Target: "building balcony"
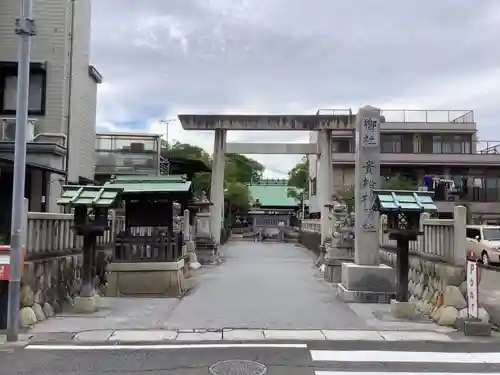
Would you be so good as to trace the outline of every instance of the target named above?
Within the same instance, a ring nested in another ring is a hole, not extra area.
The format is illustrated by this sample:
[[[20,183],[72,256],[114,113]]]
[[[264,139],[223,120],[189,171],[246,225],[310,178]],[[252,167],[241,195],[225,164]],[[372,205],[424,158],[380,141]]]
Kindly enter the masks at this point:
[[[160,154],[161,146],[161,136],[152,134],[134,133],[96,133],[96,159],[95,176],[101,176],[131,174],[140,174],[145,175],[160,174],[162,169],[165,167]]]
[[[407,147],[403,147],[401,143],[382,143],[381,148],[381,165],[442,165],[451,166],[455,165],[460,166],[500,166],[500,141],[479,141],[477,142],[434,142],[426,145],[421,142],[414,142]],[[347,147],[339,150],[345,152],[333,152],[332,159],[332,164],[355,164],[355,158],[354,148],[352,144]]]
[[[440,213],[452,213],[456,204],[466,204],[470,209],[473,214],[484,215],[495,215],[500,217],[500,187],[493,188],[473,187],[469,187],[466,195],[462,197],[448,196],[448,199],[437,194],[433,198]],[[345,191],[349,191],[349,195],[353,193],[353,188],[339,185],[334,185],[333,188],[334,193],[343,196]]]
[[[29,118],[28,122],[27,137],[27,163],[30,164],[48,168],[58,173],[62,172],[62,160],[67,154],[67,150],[65,146],[66,138],[65,134],[48,133],[42,132],[38,125],[37,118]],[[0,158],[4,161],[13,161],[14,157],[15,147],[16,119],[13,117],[0,117]],[[54,170],[55,165],[61,165],[61,169]]]

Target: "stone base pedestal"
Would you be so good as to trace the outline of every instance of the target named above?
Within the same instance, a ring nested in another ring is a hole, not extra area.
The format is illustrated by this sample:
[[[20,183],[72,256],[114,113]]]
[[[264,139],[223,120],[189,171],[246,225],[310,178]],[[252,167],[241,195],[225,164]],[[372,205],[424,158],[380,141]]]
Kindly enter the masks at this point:
[[[109,272],[108,283],[106,289],[106,297],[132,296],[156,296],[179,297],[185,294],[187,290],[185,283],[187,271],[184,259],[174,262],[155,262],[133,263],[112,263],[107,266],[107,271]]]
[[[77,296],[79,297],[75,297],[74,302],[73,310],[77,313],[93,313],[97,311],[97,307],[96,298],[95,296],[89,297],[83,297]]]
[[[396,293],[396,288],[395,281],[396,277],[395,270],[391,267],[385,265],[373,266],[359,265],[351,263],[342,263],[341,282],[338,289],[338,295],[344,302],[373,303],[389,303],[391,299],[395,299]]]
[[[343,263],[353,263],[352,259],[325,259],[323,264],[325,265],[324,280],[331,283],[341,283],[342,266]]]
[[[465,336],[486,337],[491,336],[491,332],[492,324],[484,322],[480,320],[472,319],[467,319],[459,318],[455,324],[458,330],[464,333]]]
[[[197,261],[203,265],[206,264],[218,264],[220,257],[219,248],[215,242],[210,238],[204,237],[200,237],[196,239],[196,251]]]
[[[409,319],[413,317],[415,313],[415,305],[411,302],[401,302],[394,300],[390,300],[391,306],[391,314],[394,318],[399,319]]]

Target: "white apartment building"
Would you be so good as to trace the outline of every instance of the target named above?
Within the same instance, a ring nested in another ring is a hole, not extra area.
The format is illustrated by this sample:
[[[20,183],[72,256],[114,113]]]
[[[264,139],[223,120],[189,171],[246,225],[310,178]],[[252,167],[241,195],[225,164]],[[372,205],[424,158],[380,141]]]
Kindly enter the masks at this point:
[[[469,206],[473,216],[481,220],[496,222],[500,219],[500,141],[479,141],[477,135],[477,128],[473,111],[433,110],[382,110],[383,120],[381,124],[381,175],[387,177],[399,174],[414,181],[417,186],[423,186],[425,176],[452,182],[458,186],[462,184],[463,178],[466,177],[468,191],[460,200]],[[348,110],[329,110],[343,117],[352,125],[351,129],[333,132],[332,147],[333,151],[332,160],[333,175],[332,182],[334,194],[338,194],[346,188],[354,185],[355,141],[355,116]],[[309,159],[310,179],[310,212],[318,214],[319,208],[315,191],[315,185],[317,170],[317,157],[311,154]],[[450,216],[456,203],[457,196],[448,196],[444,199],[436,193],[435,198],[442,217]],[[316,132],[311,132],[310,141],[315,142]]]
[[[93,179],[95,152],[96,100],[97,86],[102,80],[101,74],[90,64],[91,0],[33,0],[33,16],[36,26],[36,34],[32,39],[28,134],[25,196],[30,200],[30,211],[61,212],[55,203],[61,192],[61,184],[81,182],[86,179]],[[0,218],[0,229],[7,229],[10,225],[10,212],[12,192],[12,178],[14,149],[17,78],[17,62],[20,37],[15,34],[15,20],[19,17],[21,1],[17,0],[3,0],[0,4],[0,199],[2,207]]]

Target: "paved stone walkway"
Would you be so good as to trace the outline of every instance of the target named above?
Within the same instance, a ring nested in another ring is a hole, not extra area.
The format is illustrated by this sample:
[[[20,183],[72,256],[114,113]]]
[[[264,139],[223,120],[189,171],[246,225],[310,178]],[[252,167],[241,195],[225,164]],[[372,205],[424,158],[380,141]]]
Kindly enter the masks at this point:
[[[224,250],[227,255],[225,264],[208,270],[200,279],[199,288],[190,296],[186,298],[171,313],[168,324],[172,328],[255,328],[292,329],[360,329],[367,328],[363,320],[359,317],[344,303],[336,299],[335,292],[322,278],[313,265],[312,253],[300,247],[291,244],[271,243],[232,242]]]
[[[204,329],[221,330],[225,328],[268,329],[369,329],[364,318],[354,313],[349,306],[336,299],[335,290],[324,281],[313,265],[313,254],[301,247],[290,244],[273,243],[231,242],[224,247],[225,263],[218,266],[205,266],[197,271],[197,285],[184,299],[148,298],[128,298],[102,299],[108,306],[95,314],[58,316],[37,324],[30,332],[34,333],[53,332],[79,332],[87,330],[150,329]]]

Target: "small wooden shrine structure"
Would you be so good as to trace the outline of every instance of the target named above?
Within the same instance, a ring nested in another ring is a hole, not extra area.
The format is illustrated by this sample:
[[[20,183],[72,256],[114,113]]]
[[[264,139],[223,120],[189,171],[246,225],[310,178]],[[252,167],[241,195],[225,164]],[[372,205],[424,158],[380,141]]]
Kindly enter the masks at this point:
[[[192,196],[192,190],[191,183],[185,175],[170,175],[148,176],[134,175],[130,176],[119,176],[103,186],[120,189],[125,211],[125,229],[117,235],[111,262],[108,266],[109,277],[106,292],[107,296],[134,295],[166,295],[179,296],[185,292],[184,277],[187,267],[189,256],[184,245],[184,240],[186,236],[182,230],[189,231],[192,223],[191,214],[187,228],[179,222],[184,210],[188,209]]]

